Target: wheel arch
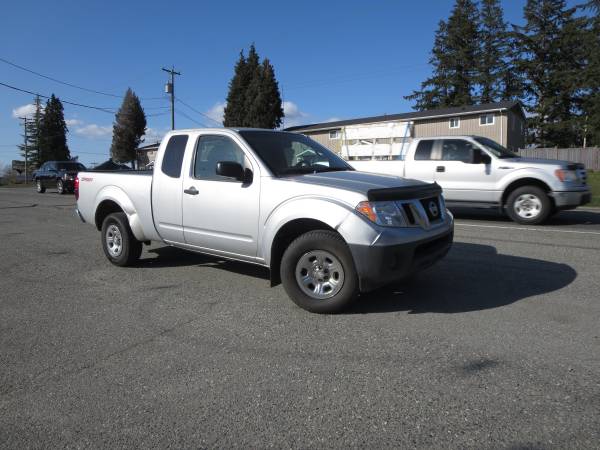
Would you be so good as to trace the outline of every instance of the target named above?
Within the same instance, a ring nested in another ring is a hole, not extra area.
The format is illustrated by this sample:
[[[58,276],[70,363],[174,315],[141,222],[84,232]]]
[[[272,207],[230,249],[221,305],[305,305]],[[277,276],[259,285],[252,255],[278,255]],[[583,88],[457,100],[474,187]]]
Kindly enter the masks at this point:
[[[521,178],[513,181],[504,189],[501,200],[501,207],[505,207],[507,202],[508,198],[513,191],[521,187],[528,186],[535,186],[540,188],[548,194],[552,191],[551,187],[545,182],[537,178],[529,177]],[[554,205],[554,201],[551,195],[547,195],[553,205]]]
[[[338,231],[326,223],[320,220],[309,218],[297,218],[290,221],[280,227],[274,237],[271,245],[269,262],[271,283],[272,287],[280,283],[280,267],[282,258],[285,251],[288,247],[296,238],[305,233],[310,231],[321,230],[331,231],[339,235],[343,238]]]
[[[142,228],[137,211],[133,204],[125,192],[114,186],[108,186],[100,191],[97,196],[97,206],[94,215],[94,222],[98,230],[101,230],[102,224],[105,218],[110,214],[116,212],[123,212],[127,215],[129,225],[133,234],[136,239],[143,242],[148,240],[145,235]]]

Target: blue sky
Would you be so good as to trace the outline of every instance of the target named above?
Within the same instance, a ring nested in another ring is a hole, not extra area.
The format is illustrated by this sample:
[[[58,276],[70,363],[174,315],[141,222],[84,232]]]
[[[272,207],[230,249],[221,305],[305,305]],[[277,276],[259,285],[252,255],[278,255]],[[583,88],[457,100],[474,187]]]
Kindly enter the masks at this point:
[[[170,128],[169,103],[163,91],[167,76],[160,67],[173,65],[183,74],[176,81],[176,95],[196,110],[218,120],[239,51],[254,42],[260,55],[272,60],[286,104],[286,125],[409,111],[412,105],[403,99],[431,72],[427,63],[438,21],[447,18],[454,2],[449,0],[359,2],[355,1],[250,2],[246,1],[197,2],[167,1],[29,1],[23,2],[5,2],[0,30],[0,57],[51,77],[94,90],[120,95],[130,86],[140,96],[148,117],[148,143]],[[86,164],[107,160],[114,115],[65,104],[65,116],[68,122],[70,151]],[[122,100],[68,87],[23,71],[0,62],[0,82],[47,95],[54,93],[64,100],[102,107],[117,108]],[[14,146],[22,140],[20,122],[14,117],[25,112],[33,96],[0,87],[0,162],[8,163],[19,156]],[[215,123],[179,102],[176,106],[176,128],[188,128]],[[524,0],[504,0],[503,5],[507,22],[521,23]]]

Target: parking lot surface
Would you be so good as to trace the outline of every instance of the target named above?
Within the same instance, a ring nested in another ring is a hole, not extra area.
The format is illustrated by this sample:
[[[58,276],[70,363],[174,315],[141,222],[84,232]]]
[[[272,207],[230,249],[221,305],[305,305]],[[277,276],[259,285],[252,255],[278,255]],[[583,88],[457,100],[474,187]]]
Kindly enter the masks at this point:
[[[41,196],[28,189],[0,188],[0,445],[4,448],[41,447],[278,447],[599,448],[600,431],[600,210],[564,211],[544,226],[519,226],[491,212],[458,211],[454,246],[447,258],[407,284],[389,287],[363,296],[347,314],[324,316],[302,311],[287,298],[281,286],[271,288],[265,270],[154,245],[145,248],[138,267],[113,267],[103,255],[98,231],[73,217],[74,198],[49,191]]]

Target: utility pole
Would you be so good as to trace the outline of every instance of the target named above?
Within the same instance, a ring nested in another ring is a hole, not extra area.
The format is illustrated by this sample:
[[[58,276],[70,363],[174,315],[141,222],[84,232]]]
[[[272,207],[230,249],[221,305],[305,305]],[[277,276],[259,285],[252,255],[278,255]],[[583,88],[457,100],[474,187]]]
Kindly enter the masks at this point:
[[[25,175],[25,184],[27,184],[28,178],[27,180],[28,174],[27,165],[28,161],[28,157],[27,136],[27,121],[28,121],[27,117],[20,117],[20,119],[24,121],[24,141],[25,161],[25,171],[24,169]]]
[[[170,74],[171,76],[170,82],[166,84],[165,89],[166,93],[170,94],[171,98],[171,118],[172,130],[176,129],[175,128],[175,114],[174,105],[175,95],[174,91],[175,91],[174,87],[175,75],[181,75],[181,73],[175,71],[174,66],[171,67],[173,68],[169,69],[163,67],[162,70]]]

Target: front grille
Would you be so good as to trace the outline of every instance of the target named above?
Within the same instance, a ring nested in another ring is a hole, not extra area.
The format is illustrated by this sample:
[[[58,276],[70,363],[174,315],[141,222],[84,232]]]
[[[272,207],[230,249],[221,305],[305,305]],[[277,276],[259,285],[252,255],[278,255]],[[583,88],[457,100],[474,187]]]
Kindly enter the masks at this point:
[[[442,217],[442,213],[440,205],[439,198],[437,197],[432,197],[420,200],[420,201],[426,214],[428,219],[431,223],[439,221]]]

